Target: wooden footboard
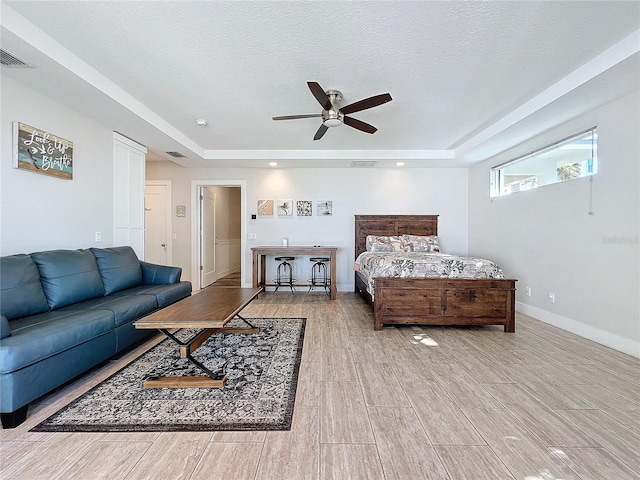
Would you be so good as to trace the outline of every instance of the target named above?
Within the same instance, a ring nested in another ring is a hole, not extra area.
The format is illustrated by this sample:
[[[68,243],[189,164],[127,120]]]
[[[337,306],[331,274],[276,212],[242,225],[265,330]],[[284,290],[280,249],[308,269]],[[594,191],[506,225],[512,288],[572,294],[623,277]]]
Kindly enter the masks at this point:
[[[398,278],[376,278],[374,286],[374,330],[381,330],[383,326],[388,324],[433,325],[503,325],[505,332],[515,333],[515,279],[420,279]],[[371,296],[363,289],[364,283],[357,279],[357,290],[365,293],[364,297],[371,301]]]

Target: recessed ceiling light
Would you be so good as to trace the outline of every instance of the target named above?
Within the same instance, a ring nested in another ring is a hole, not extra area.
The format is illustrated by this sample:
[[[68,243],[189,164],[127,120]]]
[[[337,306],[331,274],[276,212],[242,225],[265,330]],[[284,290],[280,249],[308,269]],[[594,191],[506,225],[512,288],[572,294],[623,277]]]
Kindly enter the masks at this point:
[[[405,164],[405,162],[401,161],[399,161],[395,164],[398,166],[404,166]]]
[[[277,166],[278,165],[277,162],[273,161],[269,162],[269,165],[273,167]]]
[[[196,119],[195,121],[197,125],[203,127],[207,126],[208,122],[204,119]]]

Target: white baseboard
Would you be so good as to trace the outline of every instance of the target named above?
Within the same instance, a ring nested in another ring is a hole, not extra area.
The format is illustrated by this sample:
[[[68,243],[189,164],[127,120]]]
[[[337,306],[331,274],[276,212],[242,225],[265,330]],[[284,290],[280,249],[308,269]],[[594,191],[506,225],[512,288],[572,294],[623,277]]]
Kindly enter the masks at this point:
[[[525,304],[521,302],[516,302],[516,311],[534,318],[543,322],[573,333],[626,354],[640,358],[640,342],[617,335],[598,328],[593,327],[569,318],[552,313],[542,309]]]

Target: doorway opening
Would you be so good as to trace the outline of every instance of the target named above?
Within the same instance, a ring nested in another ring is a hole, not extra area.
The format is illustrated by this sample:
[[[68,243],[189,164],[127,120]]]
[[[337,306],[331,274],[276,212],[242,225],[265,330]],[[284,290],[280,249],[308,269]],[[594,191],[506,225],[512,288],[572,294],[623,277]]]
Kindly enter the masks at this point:
[[[240,274],[240,286],[247,286],[245,271],[246,225],[246,181],[202,180],[193,180],[192,185],[192,271],[191,280],[195,290],[199,290],[230,274]]]

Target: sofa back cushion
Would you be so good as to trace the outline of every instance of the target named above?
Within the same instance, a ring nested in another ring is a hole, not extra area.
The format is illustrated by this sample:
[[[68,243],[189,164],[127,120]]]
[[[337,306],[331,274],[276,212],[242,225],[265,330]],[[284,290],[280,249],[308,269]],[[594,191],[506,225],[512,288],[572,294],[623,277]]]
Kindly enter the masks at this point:
[[[7,318],[4,315],[0,314],[0,340],[8,337],[11,336],[11,333]]]
[[[96,248],[90,249],[95,257],[105,290],[106,295],[142,284],[142,270],[138,259],[133,249],[127,246],[100,249]]]
[[[49,307],[41,284],[39,271],[36,265],[29,255],[19,254],[0,258],[0,313],[9,320],[48,311]]]
[[[104,288],[95,258],[90,250],[83,249],[81,250],[56,250],[32,253],[31,257],[35,262],[40,273],[42,286],[50,308],[54,309],[104,295]]]

